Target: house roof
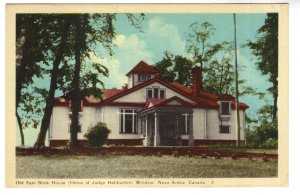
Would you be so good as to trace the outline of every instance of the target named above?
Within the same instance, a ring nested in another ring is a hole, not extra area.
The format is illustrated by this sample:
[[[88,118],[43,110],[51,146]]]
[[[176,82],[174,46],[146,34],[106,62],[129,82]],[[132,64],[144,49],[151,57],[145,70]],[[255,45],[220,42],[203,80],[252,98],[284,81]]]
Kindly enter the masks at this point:
[[[126,76],[128,76],[132,74],[156,74],[160,72],[157,69],[143,61],[140,61],[137,65],[126,74]]]
[[[183,96],[197,103],[195,106],[196,107],[218,107],[218,106],[217,102],[212,101],[208,99],[205,99],[201,97],[196,97],[186,92],[164,80],[158,77],[153,78],[145,82],[135,86],[127,90],[125,90],[121,93],[119,93],[99,103],[103,105],[104,105],[124,96],[140,89],[153,83],[157,82],[163,85],[168,88],[173,90]]]
[[[180,103],[180,107],[181,106],[188,107],[192,107],[194,106],[190,103],[176,96],[174,96],[168,99],[148,99],[144,107],[144,109],[147,109],[153,107],[178,107],[179,105],[177,104],[170,104],[172,101]]]
[[[155,76],[154,78],[128,89],[127,88],[119,89],[110,89],[102,90],[102,99],[97,99],[91,96],[85,97],[83,101],[84,105],[89,106],[107,105],[118,106],[135,106],[142,107],[146,108],[150,106],[164,106],[170,101],[176,100],[187,106],[210,108],[219,108],[218,101],[223,100],[231,101],[232,108],[236,108],[236,102],[234,97],[227,94],[219,96],[205,91],[200,91],[200,96],[195,96],[192,89],[176,82],[169,82],[165,80],[159,76]],[[146,86],[150,85],[155,82],[157,82],[164,86],[193,101],[194,105],[189,103],[176,96],[168,99],[150,99],[145,102],[115,102],[115,100],[134,92]],[[150,74],[156,74],[160,72],[157,69],[143,61],[140,61],[132,70],[127,73],[127,76],[133,74],[141,74],[145,73]],[[55,99],[55,105],[60,106],[68,106],[69,98],[66,96],[62,96]],[[244,103],[240,103],[240,109],[246,109],[250,107]]]

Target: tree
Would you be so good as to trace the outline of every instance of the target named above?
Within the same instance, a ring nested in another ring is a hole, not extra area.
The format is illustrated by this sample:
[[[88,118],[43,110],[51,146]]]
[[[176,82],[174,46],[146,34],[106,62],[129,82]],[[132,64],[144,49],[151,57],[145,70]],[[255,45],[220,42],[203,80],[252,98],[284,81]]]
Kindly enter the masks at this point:
[[[173,60],[174,57],[170,52],[166,51],[165,51],[163,59],[155,64],[154,66],[160,73],[163,77],[165,79],[168,81],[174,81],[176,75],[173,70],[173,65],[174,67]]]
[[[277,108],[278,86],[278,29],[278,13],[268,13],[263,26],[260,27],[257,32],[257,41],[249,41],[245,44],[252,50],[252,53],[258,58],[256,64],[258,68],[262,73],[264,75],[269,75],[269,80],[272,84],[272,87],[268,89],[272,94],[273,98],[272,119],[275,120],[277,117]]]
[[[183,85],[190,87],[192,86],[192,74],[191,70],[193,66],[193,62],[185,57],[177,55],[174,59],[174,69],[173,69],[177,76],[176,75],[175,81]]]
[[[108,72],[107,68],[100,64],[92,63],[86,72],[81,75],[81,67],[89,65],[84,62],[86,58],[90,58],[90,53],[95,53],[94,49],[96,45],[101,45],[112,55],[113,40],[115,33],[114,25],[113,23],[116,19],[116,14],[54,14],[57,18],[56,23],[61,28],[55,29],[52,28],[53,32],[56,36],[57,47],[55,47],[51,53],[53,54],[53,67],[51,71],[51,82],[45,108],[44,115],[39,135],[35,145],[36,149],[45,146],[45,136],[48,129],[53,108],[55,90],[58,89],[64,93],[70,95],[72,104],[71,108],[72,112],[71,135],[73,142],[71,140],[72,146],[76,147],[79,105],[82,97],[86,95],[91,95],[101,98],[101,90],[97,86],[98,82],[103,88],[103,84],[99,78],[99,74],[106,76],[108,76]],[[131,24],[137,28],[139,28],[140,21],[144,20],[144,14],[137,15],[131,14],[126,14]],[[71,65],[75,58],[75,66]]]
[[[71,124],[70,136],[71,134],[70,141],[70,145],[71,149],[76,147],[77,145],[77,134],[79,126],[78,127],[79,112],[81,100],[80,91],[80,83],[79,85],[80,78],[80,74],[82,50],[84,47],[84,40],[86,39],[86,35],[84,32],[84,26],[83,22],[84,16],[78,14],[73,16],[73,18],[75,26],[75,42],[74,46],[75,56],[75,65],[73,78],[71,94],[71,109],[72,113]]]
[[[174,56],[171,52],[165,51],[163,59],[155,64],[154,67],[158,70],[165,80],[171,82],[175,81],[183,85],[190,86],[191,86],[192,82],[192,76],[191,69],[193,66],[193,62],[189,60],[185,57],[178,55]]]
[[[216,54],[215,53],[216,56],[211,59],[209,66],[203,68],[203,86],[205,90],[215,94],[226,94],[230,93],[234,95],[235,89],[233,85],[234,79],[234,71],[232,63],[234,49],[233,51],[233,46],[232,42],[226,42],[224,41],[221,45],[220,43],[220,48]]]
[[[203,23],[195,22],[190,25],[190,31],[186,36],[186,49],[188,53],[192,54],[195,64],[200,62],[200,66],[203,71],[204,67],[208,66],[208,63],[213,57],[222,47],[222,45],[218,43],[216,44],[211,44],[210,42],[210,38],[214,35],[215,29],[212,24],[211,24],[207,21]]]
[[[33,77],[38,78],[42,77],[43,72],[43,68],[38,64],[42,62],[46,64],[47,54],[46,50],[50,49],[53,43],[47,27],[51,22],[45,20],[45,14],[17,14],[16,19],[16,111],[16,115],[19,128],[21,136],[21,145],[24,145],[24,139],[23,128],[25,128],[32,123],[24,122],[21,116],[25,111],[20,108],[20,103],[28,110],[33,111],[35,107],[30,107],[31,103],[29,102],[33,101],[34,96],[30,93],[23,92],[34,82]],[[29,114],[28,116],[33,116]]]
[[[58,32],[57,38],[59,42],[57,46],[56,51],[53,51],[55,59],[53,61],[53,66],[51,72],[51,78],[50,85],[46,100],[46,104],[44,109],[44,113],[41,124],[40,131],[38,135],[37,139],[34,145],[34,148],[40,148],[45,146],[45,140],[47,131],[49,127],[51,117],[53,109],[55,92],[57,88],[57,83],[59,72],[59,66],[62,61],[64,56],[70,29],[71,23],[71,16],[69,15],[59,15],[55,18],[59,28],[55,31]],[[53,32],[56,28],[52,28]]]

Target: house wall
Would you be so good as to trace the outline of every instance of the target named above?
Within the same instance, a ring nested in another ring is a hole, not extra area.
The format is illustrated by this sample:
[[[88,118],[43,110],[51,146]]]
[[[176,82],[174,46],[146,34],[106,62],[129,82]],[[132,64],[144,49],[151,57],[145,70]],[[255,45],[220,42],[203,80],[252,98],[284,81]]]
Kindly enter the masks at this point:
[[[69,139],[70,137],[70,135],[68,131],[69,115],[68,116],[69,111],[68,107],[54,106],[52,116],[50,128],[50,140],[56,139],[59,140]]]
[[[204,115],[205,109],[193,109],[193,129],[194,139],[204,139],[205,122],[205,118]]]
[[[128,88],[130,88],[139,84],[143,83],[144,82],[139,82],[138,79],[138,74],[134,74],[130,75],[130,77],[128,77],[130,81],[131,82],[129,86],[131,86]],[[151,75],[151,76],[150,80],[151,79],[155,77],[155,75]],[[132,81],[132,75],[133,77],[133,84]]]
[[[84,107],[82,113],[79,118],[79,122],[81,125],[81,131],[78,135],[78,139],[85,139],[84,135],[87,131],[87,130],[91,125],[95,125],[98,122],[105,122],[109,129],[112,131],[107,139],[134,139],[141,138],[140,134],[119,134],[120,126],[120,117],[119,113],[120,107],[107,106],[105,107]],[[50,140],[65,140],[70,138],[69,127],[70,122],[71,124],[71,120],[69,117],[69,112],[68,107],[61,107],[55,106],[53,110],[53,114],[52,123],[50,127],[51,135]],[[138,118],[138,127],[140,127],[141,122]],[[121,107],[124,108],[134,108],[132,107]],[[139,110],[142,108],[135,108]]]
[[[67,107],[56,106],[53,108],[53,112],[52,119],[50,128],[51,132],[51,135],[50,140],[56,140],[54,139],[60,140],[69,139],[70,137],[69,126],[71,122],[71,118],[69,116],[69,108]],[[94,125],[98,122],[100,121],[99,112],[96,107],[84,107],[82,113],[79,113],[79,122],[81,125],[81,132],[78,132],[78,139],[84,139],[84,135],[86,132],[89,126]]]
[[[230,119],[227,121],[222,121],[222,124],[226,125],[230,125],[230,133],[220,133],[219,130],[219,125],[221,125],[221,121],[220,121],[218,113],[220,111],[209,109],[211,110],[207,110],[207,139],[212,140],[236,140],[236,110],[232,110]],[[245,140],[245,120],[244,111],[240,111],[240,116],[241,134],[241,140]]]
[[[119,133],[120,131],[120,115],[119,113],[121,108],[133,108],[135,107],[121,107],[107,106],[102,108],[103,118],[104,122],[108,125],[107,126],[111,131],[111,132],[108,137],[108,139],[136,139],[141,138],[141,135],[139,134],[127,134]],[[139,127],[141,122],[138,118],[138,125]],[[134,108],[140,110],[141,108]]]
[[[132,88],[133,86],[132,75],[131,75],[127,77],[128,79],[128,88]]]
[[[114,102],[146,102],[146,90],[147,88],[151,88],[154,86],[158,86],[158,87],[166,89],[166,99],[170,98],[174,96],[176,96],[188,102],[193,103],[194,103],[193,101],[183,96],[172,90],[167,88],[159,83],[156,82],[152,84],[135,91],[132,93],[126,95],[118,99],[114,100]]]

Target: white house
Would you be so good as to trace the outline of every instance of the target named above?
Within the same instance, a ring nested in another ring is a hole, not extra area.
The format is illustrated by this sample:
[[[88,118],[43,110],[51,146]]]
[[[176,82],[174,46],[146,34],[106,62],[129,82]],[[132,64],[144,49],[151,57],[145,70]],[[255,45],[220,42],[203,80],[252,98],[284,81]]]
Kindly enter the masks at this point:
[[[104,122],[112,131],[107,140],[107,144],[126,145],[163,146],[196,145],[201,145],[222,143],[223,144],[235,143],[237,137],[236,102],[233,96],[229,95],[215,95],[202,90],[201,67],[196,67],[192,69],[193,79],[193,88],[187,87],[175,82],[168,82],[160,76],[158,70],[144,62],[140,61],[126,76],[128,77],[128,84],[121,89],[107,89],[103,91],[103,100],[86,97],[82,100],[82,108],[79,116],[80,132],[78,132],[78,138],[80,142],[86,142],[84,135],[90,125],[94,125],[98,122]],[[71,137],[69,132],[71,121],[69,110],[70,101],[68,97],[63,96],[56,98],[50,126],[49,136],[50,146],[54,146],[65,145]],[[241,124],[240,135],[241,141],[245,140],[245,111],[248,107],[245,103],[239,103]]]

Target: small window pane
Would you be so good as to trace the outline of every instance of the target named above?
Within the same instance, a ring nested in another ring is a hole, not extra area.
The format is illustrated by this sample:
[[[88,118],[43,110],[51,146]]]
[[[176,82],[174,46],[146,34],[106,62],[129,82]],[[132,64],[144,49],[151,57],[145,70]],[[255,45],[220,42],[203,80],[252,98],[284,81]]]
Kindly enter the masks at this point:
[[[131,113],[130,114],[134,111],[130,110],[125,110],[125,113],[127,114]]]
[[[158,98],[158,88],[154,88],[154,98]]]
[[[229,115],[230,114],[229,107],[229,102],[221,102],[221,114],[225,115]]]
[[[164,99],[165,97],[165,91],[164,90],[160,90],[160,98]]]
[[[132,133],[132,127],[133,129],[132,123],[132,119],[133,121],[132,115],[125,115],[125,133]]]
[[[230,129],[229,125],[220,125],[220,133],[230,133]]]
[[[147,98],[152,98],[152,91],[153,90],[149,89],[147,91]]]

